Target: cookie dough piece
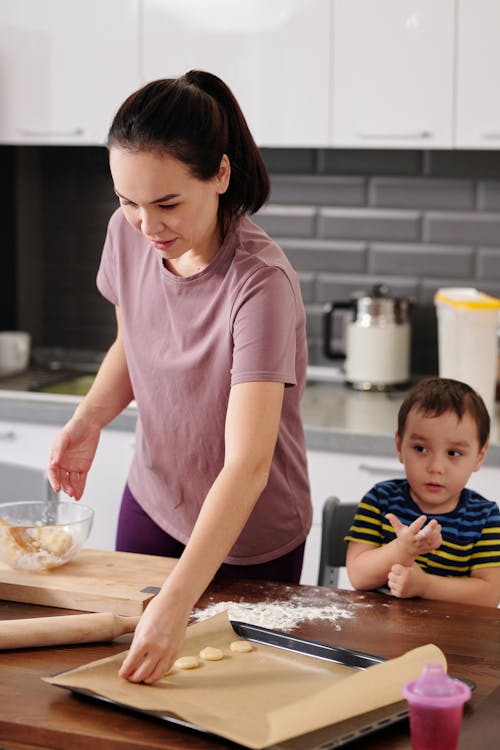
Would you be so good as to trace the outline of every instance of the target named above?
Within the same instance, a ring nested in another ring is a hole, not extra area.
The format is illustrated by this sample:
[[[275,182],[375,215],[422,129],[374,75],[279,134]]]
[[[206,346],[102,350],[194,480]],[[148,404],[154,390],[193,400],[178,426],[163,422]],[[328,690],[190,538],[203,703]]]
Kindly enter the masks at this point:
[[[221,649],[214,647],[209,646],[204,648],[200,652],[200,658],[206,661],[217,661],[223,659],[223,653]]]
[[[238,640],[231,642],[230,647],[230,651],[237,653],[247,653],[253,651],[253,645],[247,641],[243,640]]]
[[[174,664],[174,667],[181,670],[185,670],[194,669],[199,667],[199,663],[197,658],[193,656],[185,656],[177,659]]]

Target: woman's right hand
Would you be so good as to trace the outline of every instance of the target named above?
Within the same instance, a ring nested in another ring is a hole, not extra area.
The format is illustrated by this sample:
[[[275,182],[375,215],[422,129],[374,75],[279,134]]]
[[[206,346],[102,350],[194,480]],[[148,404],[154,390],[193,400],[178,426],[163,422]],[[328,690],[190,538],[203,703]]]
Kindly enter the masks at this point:
[[[77,500],[81,498],[85,487],[87,475],[92,463],[100,437],[100,429],[91,423],[79,417],[73,417],[63,428],[57,436],[50,451],[47,473],[50,482],[54,490],[58,492],[62,489],[67,495]]]

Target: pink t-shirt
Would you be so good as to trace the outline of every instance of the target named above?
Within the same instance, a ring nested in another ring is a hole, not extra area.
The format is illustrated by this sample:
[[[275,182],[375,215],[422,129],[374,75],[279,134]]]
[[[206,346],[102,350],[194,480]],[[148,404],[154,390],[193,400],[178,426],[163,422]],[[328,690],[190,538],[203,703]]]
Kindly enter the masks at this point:
[[[267,562],[292,550],[304,541],[311,526],[312,515],[303,430],[300,414],[300,399],[305,385],[307,358],[305,315],[297,276],[278,245],[247,217],[235,221],[222,246],[208,267],[196,275],[184,277],[175,276],[163,266],[161,256],[141,233],[132,228],[119,208],[110,220],[97,280],[98,288],[105,297],[120,308],[127,364],[139,415],[136,430],[136,449],[127,481],[136,500],[159,526],[182,543],[187,543],[203,501],[224,463],[224,428],[230,388],[235,384],[254,381],[270,381],[286,383],[279,435],[267,485],[225,562],[233,564],[252,564]]]

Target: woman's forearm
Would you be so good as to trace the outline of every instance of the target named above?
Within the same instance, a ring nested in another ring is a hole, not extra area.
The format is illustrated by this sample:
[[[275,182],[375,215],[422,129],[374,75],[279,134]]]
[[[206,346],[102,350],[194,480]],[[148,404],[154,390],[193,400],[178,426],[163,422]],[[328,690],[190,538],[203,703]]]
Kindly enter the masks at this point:
[[[166,583],[168,590],[176,590],[192,606],[198,599],[210,582],[242,531],[256,503],[267,483],[278,432],[284,391],[284,386],[279,383],[250,383],[235,385],[231,390],[226,420],[225,441],[225,462],[204,501],[188,544],[178,564]]]
[[[221,471],[207,495],[186,548],[174,571],[167,580],[166,585],[170,593],[185,597],[188,608],[193,606],[208,586],[242,531],[267,481],[260,471],[249,471],[243,467],[226,466]]]

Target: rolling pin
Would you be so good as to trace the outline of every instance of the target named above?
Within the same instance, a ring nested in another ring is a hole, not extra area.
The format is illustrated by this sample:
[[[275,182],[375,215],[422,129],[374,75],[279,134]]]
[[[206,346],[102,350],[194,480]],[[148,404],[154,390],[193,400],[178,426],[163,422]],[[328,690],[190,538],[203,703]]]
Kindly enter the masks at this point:
[[[116,615],[109,613],[91,613],[83,614],[0,621],[0,650],[93,642],[112,640],[120,635],[133,632],[139,620],[139,616],[129,617]]]

